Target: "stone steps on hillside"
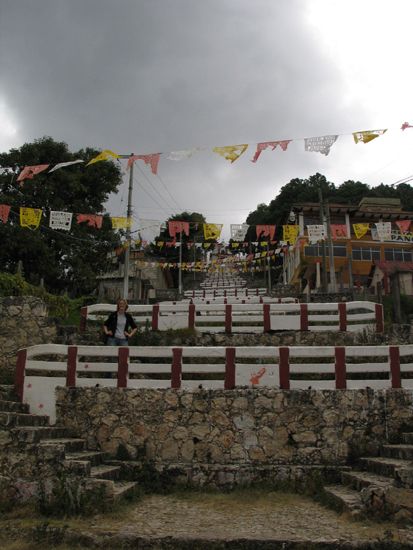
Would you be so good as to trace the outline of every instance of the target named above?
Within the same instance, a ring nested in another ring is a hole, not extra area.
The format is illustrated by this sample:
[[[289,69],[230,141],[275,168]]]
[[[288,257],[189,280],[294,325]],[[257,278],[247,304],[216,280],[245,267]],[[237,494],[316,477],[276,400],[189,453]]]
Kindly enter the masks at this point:
[[[363,507],[359,491],[345,485],[326,485],[324,488],[324,495],[334,508],[340,510],[338,511],[349,513],[354,518],[362,517],[363,513]]]
[[[29,413],[29,405],[27,404],[14,401],[4,400],[6,399],[0,399],[0,412],[12,412],[25,413]]]
[[[38,443],[42,446],[46,446],[61,447],[67,453],[73,453],[80,452],[85,450],[86,443],[84,439],[80,438],[71,438],[67,437],[69,438],[44,439]]]
[[[103,479],[107,479],[111,480],[118,481],[120,476],[120,468],[116,466],[112,466],[104,464],[100,464],[91,468],[90,477],[94,478]]]
[[[12,385],[0,385],[0,400],[11,401],[18,401],[17,398],[15,391],[15,387]]]
[[[381,456],[385,457],[402,459],[403,460],[408,460],[413,461],[413,445],[409,444],[394,444],[392,445],[383,445],[381,448]]]
[[[5,427],[9,428],[16,427],[43,427],[49,425],[49,417],[45,415],[38,415],[27,413],[4,411],[0,412],[0,427]]]
[[[406,444],[410,444],[413,445],[413,432],[405,432],[401,434],[402,442]]]
[[[19,442],[32,443],[38,443],[43,440],[48,439],[58,439],[65,438],[69,436],[67,429],[62,427],[42,426],[36,426],[30,427],[16,427],[9,430],[11,434],[13,439]]]
[[[387,457],[363,457],[358,460],[360,466],[365,470],[384,476],[391,478],[398,479],[397,470],[411,467],[411,461],[397,458]]]
[[[357,491],[361,491],[363,489],[372,485],[384,488],[394,485],[394,480],[391,478],[373,473],[364,471],[350,470],[351,471],[342,472],[341,476],[342,480],[342,484],[347,486]]]

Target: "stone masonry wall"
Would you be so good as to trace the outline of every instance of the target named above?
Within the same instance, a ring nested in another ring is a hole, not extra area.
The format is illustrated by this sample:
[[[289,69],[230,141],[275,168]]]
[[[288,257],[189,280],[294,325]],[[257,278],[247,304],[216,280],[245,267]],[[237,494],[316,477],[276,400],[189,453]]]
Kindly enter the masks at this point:
[[[284,464],[306,466],[316,465],[337,466],[343,465],[354,455],[376,452],[380,444],[397,435],[401,427],[413,423],[413,393],[406,390],[374,391],[370,389],[341,391],[292,390],[286,391],[267,388],[255,389],[178,391],[174,390],[143,390],[104,388],[57,388],[57,422],[87,440],[89,448],[104,450],[114,457],[121,452],[133,458],[139,457],[161,465],[183,464],[195,468],[201,464],[246,467],[263,467]]]
[[[53,342],[56,338],[56,326],[48,316],[47,308],[43,301],[36,297],[22,296],[20,297],[6,297],[0,298],[0,368],[10,367],[14,368],[16,361],[16,354],[18,349],[36,344]]]

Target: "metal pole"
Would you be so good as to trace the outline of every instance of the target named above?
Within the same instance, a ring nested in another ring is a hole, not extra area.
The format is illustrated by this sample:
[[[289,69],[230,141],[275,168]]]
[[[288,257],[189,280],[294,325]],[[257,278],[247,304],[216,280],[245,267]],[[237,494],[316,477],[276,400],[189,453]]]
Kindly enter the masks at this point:
[[[327,288],[328,284],[327,280],[326,257],[326,243],[324,239],[322,242],[322,289],[325,294],[328,290]],[[318,189],[319,194],[320,210],[320,220],[322,225],[325,225],[324,207],[322,190],[320,185]]]
[[[178,290],[180,297],[182,294],[182,231],[181,229],[180,236],[180,242],[179,261],[179,286]]]
[[[196,242],[194,237],[194,241],[193,246],[194,246],[193,257],[193,264],[194,262],[193,269],[193,279],[195,282],[196,278],[195,264],[196,262]]]
[[[332,239],[330,221],[330,216],[328,200],[327,199],[325,203],[326,207],[326,215],[327,233],[329,252],[329,260],[330,276],[331,292],[335,293],[337,290],[335,272],[333,243]]]
[[[270,266],[269,247],[269,241],[267,241],[267,262],[268,280],[268,291],[270,294],[271,290],[271,271]]]
[[[125,253],[124,268],[123,296],[124,300],[128,298],[129,288],[129,269],[130,257],[131,235],[131,227],[130,227],[132,212],[132,204],[133,182],[133,169],[134,165],[132,162],[130,168],[129,186],[128,193],[127,216],[126,240],[127,246]]]

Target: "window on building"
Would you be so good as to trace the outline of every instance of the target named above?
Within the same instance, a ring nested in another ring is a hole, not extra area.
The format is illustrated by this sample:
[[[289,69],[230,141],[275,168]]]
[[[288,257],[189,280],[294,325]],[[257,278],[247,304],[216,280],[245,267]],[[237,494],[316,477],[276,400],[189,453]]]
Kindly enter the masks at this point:
[[[321,244],[316,244],[314,245],[309,245],[304,247],[304,256],[322,257],[323,253],[322,246]],[[333,253],[335,257],[347,257],[346,245],[333,245]],[[328,256],[329,252],[327,244],[326,247],[326,255]]]
[[[380,260],[380,249],[376,248],[366,247],[353,247],[352,252],[352,260],[358,260],[369,261]]]
[[[412,251],[400,248],[385,248],[384,252],[385,260],[392,261],[412,261],[413,258]]]

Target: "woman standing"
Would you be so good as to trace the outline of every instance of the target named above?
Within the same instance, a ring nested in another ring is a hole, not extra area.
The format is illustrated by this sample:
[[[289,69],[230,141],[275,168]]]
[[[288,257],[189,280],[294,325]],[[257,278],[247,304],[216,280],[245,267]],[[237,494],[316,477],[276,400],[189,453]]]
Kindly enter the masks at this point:
[[[137,332],[137,326],[130,314],[126,312],[128,308],[128,302],[124,299],[119,299],[117,303],[117,308],[116,312],[111,313],[105,322],[103,328],[104,332],[107,337],[106,345],[115,346],[128,346],[128,338],[131,338]]]

